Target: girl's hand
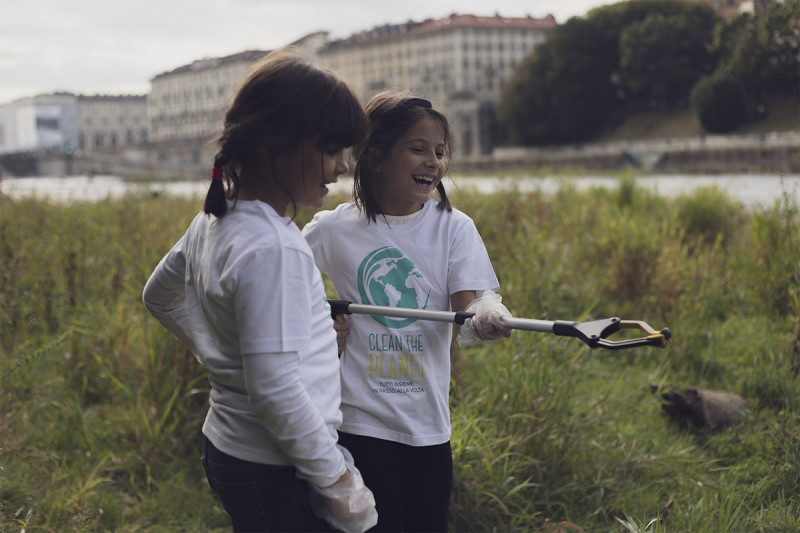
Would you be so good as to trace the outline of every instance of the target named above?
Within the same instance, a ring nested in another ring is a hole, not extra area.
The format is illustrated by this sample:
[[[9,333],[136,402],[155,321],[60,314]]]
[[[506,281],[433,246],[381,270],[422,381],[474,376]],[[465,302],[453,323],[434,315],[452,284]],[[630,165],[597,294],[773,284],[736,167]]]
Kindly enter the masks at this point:
[[[466,311],[473,312],[474,316],[461,327],[457,339],[460,346],[468,346],[479,342],[511,337],[512,330],[504,325],[504,319],[511,318],[511,314],[503,304],[501,296],[488,289],[480,298],[474,300],[467,306]]]
[[[338,349],[338,353],[341,355],[344,351],[347,339],[349,335],[351,316],[344,314],[336,316],[334,320],[334,329],[336,332]]]
[[[378,517],[372,492],[365,486],[362,476],[353,463],[352,456],[345,449],[340,447],[344,454],[347,470],[333,485],[324,488],[312,486],[310,497],[312,507],[316,515],[325,520],[332,526],[347,533],[362,533],[375,525]]]

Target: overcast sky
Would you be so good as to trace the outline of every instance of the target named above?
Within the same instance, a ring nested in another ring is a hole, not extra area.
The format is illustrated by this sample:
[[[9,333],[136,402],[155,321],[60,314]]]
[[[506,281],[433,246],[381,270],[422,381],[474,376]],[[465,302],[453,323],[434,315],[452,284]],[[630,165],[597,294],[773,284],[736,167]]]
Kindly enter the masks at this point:
[[[147,93],[153,76],[205,57],[219,57],[250,49],[268,50],[288,44],[314,31],[328,31],[334,39],[384,24],[444,17],[453,12],[514,17],[530,15],[537,18],[552,14],[560,24],[573,16],[582,16],[590,9],[609,2],[600,0],[234,0],[4,0],[0,12],[0,105],[22,97],[57,91],[91,94]]]

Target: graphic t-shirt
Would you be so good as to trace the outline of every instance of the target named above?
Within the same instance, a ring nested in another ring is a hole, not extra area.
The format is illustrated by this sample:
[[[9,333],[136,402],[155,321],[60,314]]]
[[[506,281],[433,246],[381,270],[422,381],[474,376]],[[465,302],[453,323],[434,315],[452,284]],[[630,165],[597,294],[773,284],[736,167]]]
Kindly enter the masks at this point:
[[[363,304],[443,311],[450,309],[449,295],[464,290],[497,290],[499,285],[484,245],[472,220],[462,212],[436,209],[437,201],[431,198],[413,220],[400,224],[387,223],[383,217],[369,224],[354,204],[342,204],[332,211],[319,212],[302,231],[312,249],[318,268],[332,280],[340,299]],[[353,314],[346,347],[341,359],[343,431],[418,446],[441,444],[450,438],[449,404],[451,324],[416,319]]]

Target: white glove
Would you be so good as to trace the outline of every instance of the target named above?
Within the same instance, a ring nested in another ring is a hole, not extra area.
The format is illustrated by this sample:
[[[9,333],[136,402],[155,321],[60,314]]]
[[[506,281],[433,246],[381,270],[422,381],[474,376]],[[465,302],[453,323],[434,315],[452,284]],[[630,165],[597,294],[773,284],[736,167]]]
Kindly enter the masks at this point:
[[[350,316],[346,314],[342,314],[337,316],[334,320],[334,329],[336,332],[337,337],[338,353],[341,355],[344,351],[345,345],[350,332]]]
[[[365,485],[359,470],[355,467],[353,458],[349,451],[343,447],[339,446],[344,456],[347,469],[350,475],[346,478],[329,487],[322,488],[311,485],[310,502],[314,513],[320,518],[324,519],[332,526],[346,533],[362,533],[377,524],[378,517],[373,494]]]
[[[512,330],[503,324],[503,320],[513,316],[503,304],[501,296],[488,289],[481,296],[470,303],[465,311],[474,313],[473,317],[466,320],[459,330],[457,341],[460,346],[469,346],[484,341],[511,337]]]

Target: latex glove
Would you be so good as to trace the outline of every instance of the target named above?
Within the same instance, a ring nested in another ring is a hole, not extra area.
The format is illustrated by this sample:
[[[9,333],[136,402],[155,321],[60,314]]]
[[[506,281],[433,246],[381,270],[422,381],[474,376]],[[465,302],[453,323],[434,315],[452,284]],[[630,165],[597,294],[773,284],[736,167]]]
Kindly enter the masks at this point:
[[[334,329],[336,332],[337,337],[338,353],[342,354],[344,351],[346,343],[350,330],[350,316],[345,314],[337,315],[334,321]]]
[[[325,520],[332,526],[346,533],[362,533],[377,524],[378,517],[373,494],[364,484],[362,476],[354,464],[352,456],[348,450],[339,446],[344,456],[348,473],[333,485],[328,487],[321,487],[311,486],[310,497],[311,506],[317,516]]]
[[[474,316],[466,321],[461,327],[457,339],[459,346],[469,346],[480,342],[511,337],[512,330],[503,324],[503,320],[513,316],[503,304],[501,296],[491,290],[487,290],[478,298],[472,301],[467,308],[466,312],[473,312]]]

